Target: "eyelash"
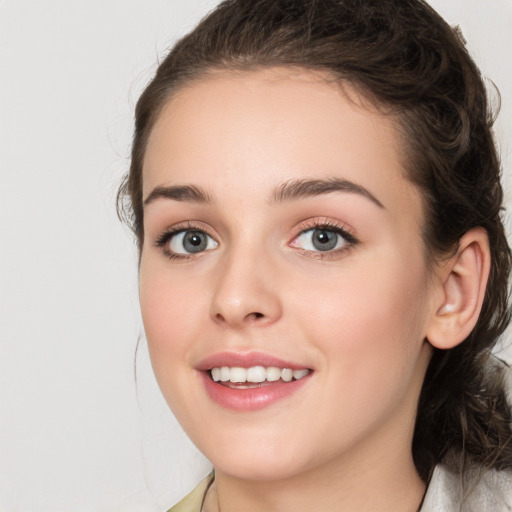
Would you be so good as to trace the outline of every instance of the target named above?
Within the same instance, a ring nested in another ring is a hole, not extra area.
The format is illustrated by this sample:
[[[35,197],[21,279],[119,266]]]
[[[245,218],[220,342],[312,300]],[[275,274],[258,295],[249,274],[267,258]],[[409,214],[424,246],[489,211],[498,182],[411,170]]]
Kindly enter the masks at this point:
[[[300,224],[297,228],[297,234],[291,239],[293,241],[306,232],[317,229],[329,231],[339,235],[347,242],[344,246],[338,249],[324,252],[301,249],[301,251],[309,257],[325,260],[333,259],[356,246],[359,242],[346,226],[338,222],[323,218],[324,219],[311,219]],[[155,242],[155,246],[161,249],[165,256],[172,260],[185,260],[198,256],[193,254],[183,254],[174,252],[168,249],[168,245],[172,238],[180,233],[191,231],[197,231],[205,234],[214,239],[204,228],[189,222],[184,225],[179,225],[170,229],[159,235]]]

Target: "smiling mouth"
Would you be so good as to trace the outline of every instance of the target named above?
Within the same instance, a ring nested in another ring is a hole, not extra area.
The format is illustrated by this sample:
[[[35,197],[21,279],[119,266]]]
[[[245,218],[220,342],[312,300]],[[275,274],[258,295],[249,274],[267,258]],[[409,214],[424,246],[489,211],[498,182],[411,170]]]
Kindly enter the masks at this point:
[[[223,366],[213,368],[209,371],[211,379],[218,384],[231,388],[240,389],[248,389],[266,386],[279,382],[286,383],[299,380],[310,374],[311,369],[297,369],[283,368],[272,366],[267,367],[261,366],[253,366],[248,368]]]

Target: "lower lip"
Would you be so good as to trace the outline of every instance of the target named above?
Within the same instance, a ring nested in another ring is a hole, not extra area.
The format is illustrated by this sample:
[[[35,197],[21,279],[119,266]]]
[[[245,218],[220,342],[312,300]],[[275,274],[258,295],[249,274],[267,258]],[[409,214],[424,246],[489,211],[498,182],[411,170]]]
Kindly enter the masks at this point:
[[[286,383],[282,381],[275,382],[259,387],[244,389],[231,388],[213,381],[210,376],[210,372],[200,371],[208,395],[213,401],[225,408],[240,411],[254,411],[262,409],[271,405],[282,399],[290,396],[296,392],[309,380],[311,373],[300,379]]]

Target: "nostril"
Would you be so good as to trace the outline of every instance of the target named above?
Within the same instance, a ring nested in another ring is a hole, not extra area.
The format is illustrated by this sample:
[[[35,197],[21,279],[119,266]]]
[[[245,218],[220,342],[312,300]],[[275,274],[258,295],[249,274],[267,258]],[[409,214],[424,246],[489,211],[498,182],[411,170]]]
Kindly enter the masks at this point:
[[[264,317],[264,314],[263,314],[259,312],[253,312],[246,316],[249,318],[259,319]]]

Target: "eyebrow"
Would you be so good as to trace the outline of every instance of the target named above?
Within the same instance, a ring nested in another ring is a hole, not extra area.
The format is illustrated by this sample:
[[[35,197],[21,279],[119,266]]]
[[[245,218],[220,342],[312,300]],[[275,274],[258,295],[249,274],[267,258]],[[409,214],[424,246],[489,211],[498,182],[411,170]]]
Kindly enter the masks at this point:
[[[158,199],[168,199],[176,201],[200,203],[201,204],[209,204],[213,203],[213,200],[207,192],[199,187],[192,185],[180,185],[176,186],[158,186],[154,188],[144,201],[144,207]]]
[[[296,200],[301,198],[310,197],[326,194],[333,192],[345,192],[358,194],[370,200],[380,208],[384,209],[383,204],[370,192],[364,187],[348,180],[337,178],[329,178],[327,179],[295,179],[287,181],[276,188],[275,192],[272,195],[270,203],[272,204]],[[191,185],[178,185],[174,186],[158,186],[154,188],[144,201],[144,207],[158,199],[168,199],[176,201],[197,203],[202,204],[212,204],[214,201],[207,191],[197,186]]]
[[[359,194],[370,200],[380,208],[385,209],[383,204],[370,192],[364,187],[348,180],[337,178],[331,178],[327,179],[301,179],[288,181],[279,186],[273,195],[271,202],[276,203],[294,200],[306,197],[311,197],[326,194],[333,192],[345,192]]]

